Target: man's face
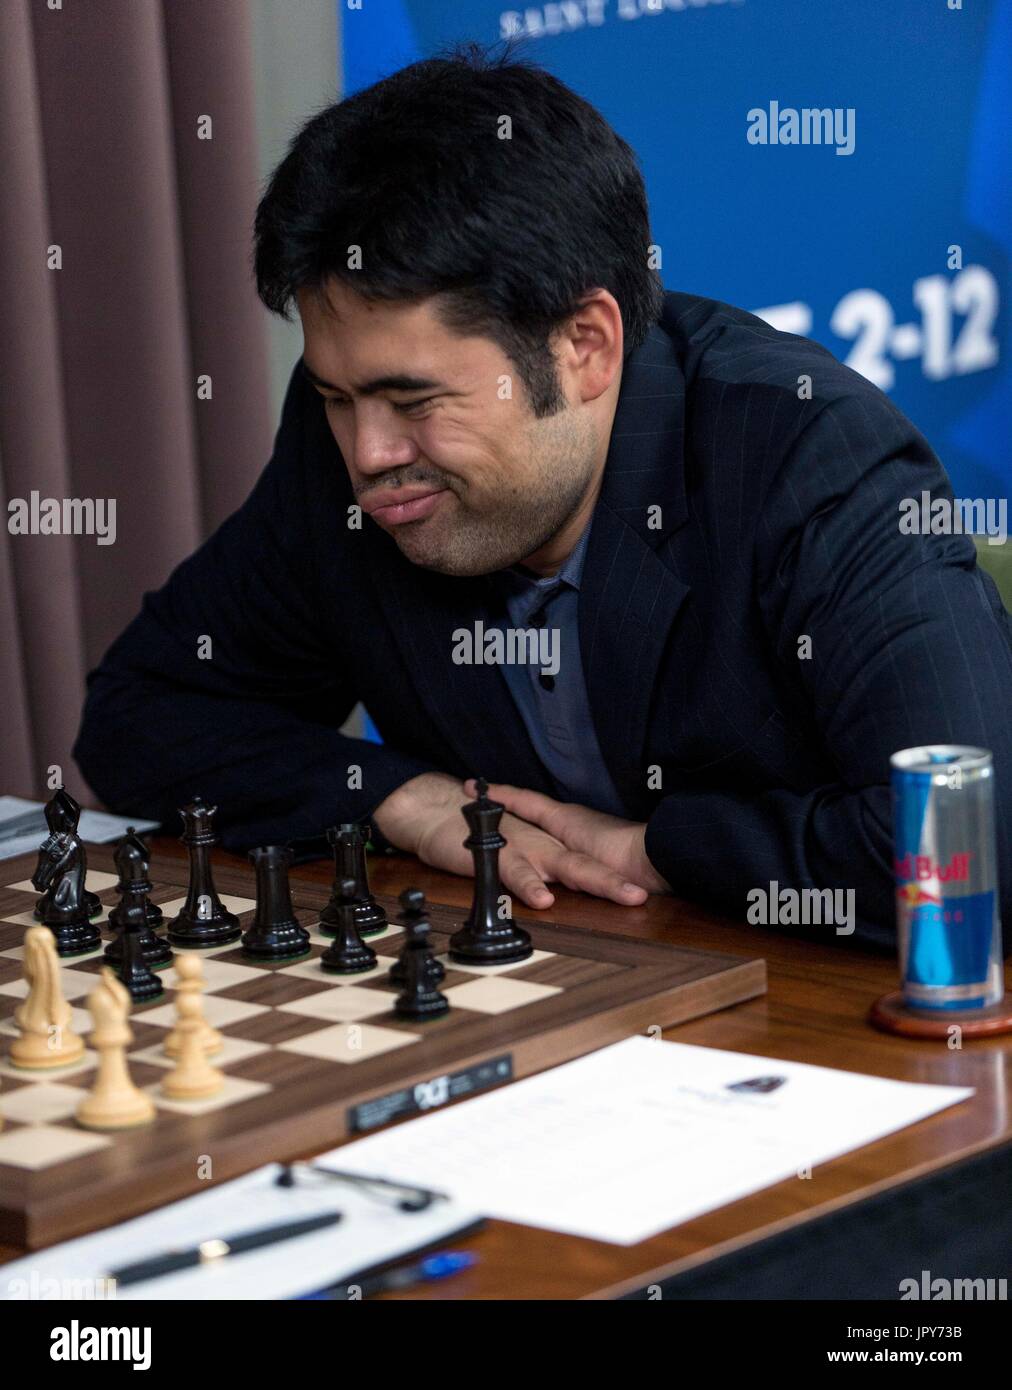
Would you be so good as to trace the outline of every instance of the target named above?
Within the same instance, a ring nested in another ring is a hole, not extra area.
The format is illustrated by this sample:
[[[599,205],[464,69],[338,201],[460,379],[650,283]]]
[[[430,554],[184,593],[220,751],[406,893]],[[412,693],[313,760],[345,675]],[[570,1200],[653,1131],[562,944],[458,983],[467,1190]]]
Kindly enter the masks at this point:
[[[534,555],[573,517],[591,484],[599,455],[597,430],[591,416],[576,403],[543,420],[535,418],[513,364],[489,338],[456,336],[436,316],[431,299],[418,304],[370,302],[331,280],[326,303],[307,291],[297,297],[305,339],[304,364],[324,399],[330,427],[347,466],[357,501],[394,540],[411,563],[456,576],[492,572]]]

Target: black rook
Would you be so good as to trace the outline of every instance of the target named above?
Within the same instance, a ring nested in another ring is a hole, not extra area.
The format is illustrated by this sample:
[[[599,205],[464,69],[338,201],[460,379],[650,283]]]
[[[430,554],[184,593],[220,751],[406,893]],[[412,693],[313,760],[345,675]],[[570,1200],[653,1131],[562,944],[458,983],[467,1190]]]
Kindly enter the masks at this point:
[[[296,919],[292,905],[288,869],[293,857],[291,849],[281,846],[268,846],[249,851],[249,858],[255,867],[257,886],[257,902],[254,924],[242,937],[242,946],[245,953],[260,959],[281,959],[308,955],[310,934]]]
[[[327,838],[334,852],[335,877],[330,899],[321,916],[320,931],[327,935],[335,935],[341,924],[341,885],[348,879],[354,880],[355,925],[363,937],[374,935],[388,926],[386,914],[370,892],[368,883],[365,848],[370,832],[367,826],[356,823],[342,823],[327,830]]]

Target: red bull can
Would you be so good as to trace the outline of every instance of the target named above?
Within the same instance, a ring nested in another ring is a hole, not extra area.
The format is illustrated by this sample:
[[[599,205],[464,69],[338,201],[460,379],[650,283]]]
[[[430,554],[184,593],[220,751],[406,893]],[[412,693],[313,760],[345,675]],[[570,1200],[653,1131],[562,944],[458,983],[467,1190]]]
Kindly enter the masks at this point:
[[[1004,993],[997,874],[997,851],[992,754],[986,750],[956,745],[932,745],[898,751],[891,758],[895,842],[894,869],[903,997],[907,1005],[921,1011],[968,1011],[982,1009],[1001,1001]]]

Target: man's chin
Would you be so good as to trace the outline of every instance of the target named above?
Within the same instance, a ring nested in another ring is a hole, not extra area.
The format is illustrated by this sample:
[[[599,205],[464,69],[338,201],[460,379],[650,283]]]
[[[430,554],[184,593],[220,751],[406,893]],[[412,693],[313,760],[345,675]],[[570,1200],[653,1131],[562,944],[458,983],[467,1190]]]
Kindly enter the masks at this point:
[[[412,545],[406,537],[399,535],[394,537],[404,557],[414,566],[452,577],[473,577],[490,572],[487,564],[470,563],[463,558],[448,551],[426,545]]]
[[[425,521],[415,525],[410,524],[396,528],[391,533],[405,559],[415,566],[452,577],[474,577],[489,573],[504,566],[495,562],[495,557],[490,558],[486,547],[466,550],[460,545],[460,536],[436,535]]]

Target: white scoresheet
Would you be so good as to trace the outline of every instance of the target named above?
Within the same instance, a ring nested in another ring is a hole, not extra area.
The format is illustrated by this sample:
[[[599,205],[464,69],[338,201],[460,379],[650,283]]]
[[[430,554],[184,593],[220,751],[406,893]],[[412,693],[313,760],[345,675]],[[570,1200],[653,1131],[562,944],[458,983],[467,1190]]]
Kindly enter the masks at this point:
[[[0,1268],[0,1301],[114,1299],[119,1302],[153,1299],[179,1301],[289,1299],[299,1297],[352,1278],[356,1271],[392,1260],[406,1259],[411,1252],[446,1240],[478,1218],[453,1201],[435,1202],[428,1210],[407,1214],[343,1185],[279,1187],[275,1181],[281,1166],[271,1165],[112,1228],[32,1253]],[[343,1213],[338,1225],[249,1252],[117,1289],[109,1287],[108,1275],[113,1269],[172,1250],[189,1249],[204,1241],[333,1212]]]
[[[496,1218],[621,1244],[631,1244],[784,1179],[801,1174],[819,1164],[921,1120],[974,1094],[971,1088],[905,1083],[815,1066],[635,1036],[555,1069],[345,1146],[321,1160],[347,1170],[380,1175],[448,1190],[462,1204]]]
[[[48,832],[44,816],[44,804],[5,794],[0,799],[0,861],[36,851]],[[108,843],[125,835],[130,824],[139,832],[143,833],[158,826],[156,821],[114,816],[109,813],[84,809],[81,814],[79,832],[82,839],[89,843]]]

